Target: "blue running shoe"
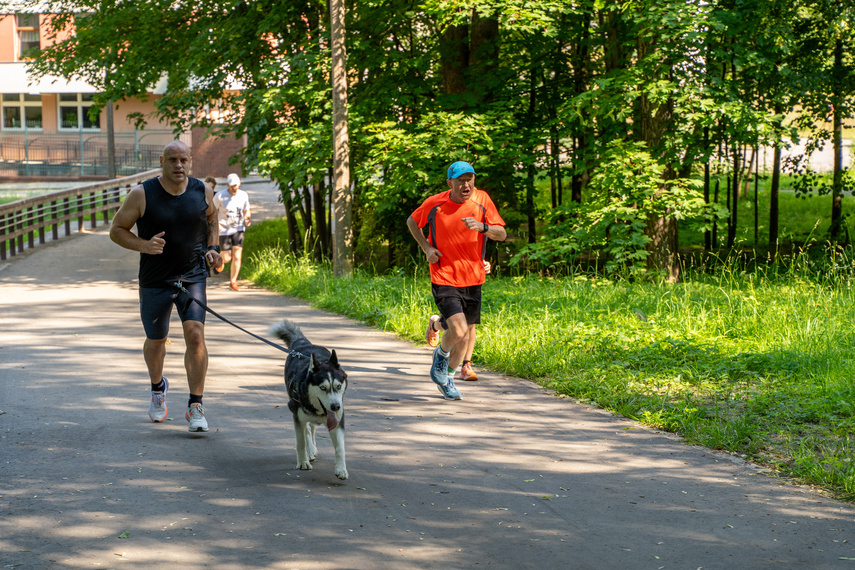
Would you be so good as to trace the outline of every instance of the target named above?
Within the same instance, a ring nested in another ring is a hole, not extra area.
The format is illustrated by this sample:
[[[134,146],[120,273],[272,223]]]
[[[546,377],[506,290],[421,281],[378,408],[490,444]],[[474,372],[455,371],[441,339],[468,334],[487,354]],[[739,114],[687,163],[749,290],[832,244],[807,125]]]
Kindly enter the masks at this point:
[[[446,384],[437,386],[447,400],[461,400],[462,398],[461,394],[454,384],[453,380],[449,379]]]
[[[441,386],[446,383],[448,366],[448,355],[443,356],[440,352],[442,348],[438,346],[434,351],[433,356],[433,363],[430,372],[430,376],[433,382]]]

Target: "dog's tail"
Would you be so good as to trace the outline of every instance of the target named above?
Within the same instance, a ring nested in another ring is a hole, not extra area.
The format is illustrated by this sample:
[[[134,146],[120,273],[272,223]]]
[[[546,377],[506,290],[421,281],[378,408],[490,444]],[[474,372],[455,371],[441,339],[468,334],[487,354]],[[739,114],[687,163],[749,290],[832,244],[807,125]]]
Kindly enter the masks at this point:
[[[298,326],[289,320],[282,320],[282,321],[273,325],[269,329],[268,333],[282,339],[288,348],[294,348],[294,346],[298,340],[305,340],[306,338]]]

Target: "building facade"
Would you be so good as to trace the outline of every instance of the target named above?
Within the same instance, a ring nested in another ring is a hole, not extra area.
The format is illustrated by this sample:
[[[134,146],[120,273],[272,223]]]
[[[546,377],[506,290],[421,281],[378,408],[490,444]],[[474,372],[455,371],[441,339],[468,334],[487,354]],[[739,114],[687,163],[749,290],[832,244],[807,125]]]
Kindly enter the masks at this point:
[[[93,117],[89,112],[97,89],[85,81],[51,77],[35,80],[29,76],[28,61],[36,50],[43,49],[52,41],[47,34],[50,14],[41,13],[38,6],[8,0],[0,6],[0,179],[19,178],[62,178],[99,179],[107,177],[109,160],[106,110]],[[177,137],[194,149],[193,172],[195,176],[223,177],[232,172],[240,172],[240,166],[229,166],[228,161],[245,146],[243,139],[207,139],[202,128],[176,136],[170,126],[154,119],[155,103],[165,90],[165,80],[153,86],[147,101],[132,99],[117,103],[113,112],[114,151],[117,176],[127,175],[157,167],[163,146]],[[132,118],[141,114],[150,119],[145,129],[136,129]],[[74,33],[72,29],[57,37],[57,42]]]

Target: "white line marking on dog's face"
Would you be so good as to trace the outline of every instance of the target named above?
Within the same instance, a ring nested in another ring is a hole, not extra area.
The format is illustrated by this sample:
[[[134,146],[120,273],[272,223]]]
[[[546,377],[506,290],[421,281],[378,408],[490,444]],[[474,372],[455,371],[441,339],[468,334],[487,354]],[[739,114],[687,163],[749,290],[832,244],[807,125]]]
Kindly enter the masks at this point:
[[[337,412],[343,408],[343,399],[345,384],[339,379],[332,374],[328,373],[324,381],[319,384],[314,386],[310,386],[309,392],[313,408],[331,410]]]

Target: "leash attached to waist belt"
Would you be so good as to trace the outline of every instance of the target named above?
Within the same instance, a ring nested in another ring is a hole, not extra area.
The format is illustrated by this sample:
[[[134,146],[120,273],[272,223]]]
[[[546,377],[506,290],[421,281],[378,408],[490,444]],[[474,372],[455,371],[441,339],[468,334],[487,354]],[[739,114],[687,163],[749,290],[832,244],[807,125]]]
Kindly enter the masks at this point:
[[[249,331],[232,322],[214,311],[205,304],[196,298],[182,285],[180,281],[172,282],[172,285],[187,295],[191,302],[195,302],[205,310],[224,322],[267,344],[296,358],[302,358],[304,355],[298,352],[294,351],[272,342]]]

